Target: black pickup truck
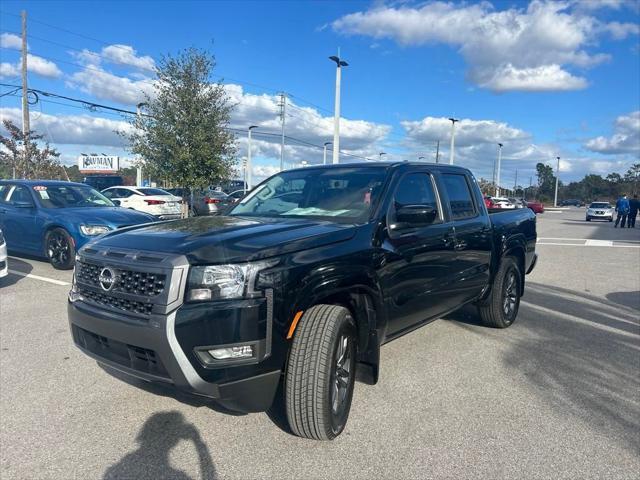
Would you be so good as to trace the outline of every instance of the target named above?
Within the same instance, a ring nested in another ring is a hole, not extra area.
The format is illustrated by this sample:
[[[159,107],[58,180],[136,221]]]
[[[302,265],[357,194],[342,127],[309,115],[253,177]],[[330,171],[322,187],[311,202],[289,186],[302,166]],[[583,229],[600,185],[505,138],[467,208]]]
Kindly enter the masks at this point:
[[[529,208],[489,214],[472,173],[461,167],[403,162],[332,165],[284,171],[264,181],[223,217],[200,217],[121,229],[107,234],[79,250],[67,309],[74,342],[82,351],[104,365],[133,376],[213,399],[233,411],[251,412],[268,410],[281,391],[291,431],[303,437],[324,440],[335,438],[345,428],[356,376],[369,384],[378,381],[380,345],[472,302],[486,326],[504,328],[515,322],[526,276],[535,266],[536,220]]]

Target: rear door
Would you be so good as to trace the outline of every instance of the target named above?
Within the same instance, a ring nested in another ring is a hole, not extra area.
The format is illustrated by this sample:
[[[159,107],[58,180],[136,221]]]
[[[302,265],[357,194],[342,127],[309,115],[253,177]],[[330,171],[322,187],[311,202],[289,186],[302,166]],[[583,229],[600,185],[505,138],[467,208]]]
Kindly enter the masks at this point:
[[[0,213],[2,228],[7,244],[10,249],[40,253],[38,248],[41,244],[40,230],[36,221],[37,217],[37,207],[33,198],[29,187],[22,185],[14,185],[9,186],[8,191],[0,204]]]
[[[443,172],[438,176],[442,185],[443,199],[449,212],[449,216],[454,228],[455,240],[453,262],[453,276],[452,290],[448,296],[452,303],[452,308],[478,296],[489,281],[492,244],[492,236],[491,223],[485,209],[480,205],[481,199],[476,192],[477,187],[470,176],[461,172]]]
[[[449,302],[446,298],[447,287],[453,274],[452,266],[454,258],[454,232],[451,224],[446,223],[438,196],[434,178],[428,170],[419,169],[405,173],[398,182],[387,216],[387,232],[384,244],[387,253],[381,277],[389,319],[389,335],[394,336],[428,319],[435,318],[445,311]],[[403,227],[395,221],[395,212],[400,208],[407,205],[428,205],[437,210],[437,218],[433,223],[422,227]]]

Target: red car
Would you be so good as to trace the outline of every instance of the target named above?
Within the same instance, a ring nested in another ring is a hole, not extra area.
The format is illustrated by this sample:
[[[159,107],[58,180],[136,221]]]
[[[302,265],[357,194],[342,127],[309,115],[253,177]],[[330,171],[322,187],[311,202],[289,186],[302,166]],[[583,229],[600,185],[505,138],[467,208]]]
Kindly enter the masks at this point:
[[[494,203],[490,197],[486,196],[485,195],[484,200],[485,204],[487,209],[495,208],[499,208],[499,206]]]
[[[535,201],[531,201],[533,202],[527,202],[527,206],[536,214],[540,213],[544,213],[544,206],[542,203]]]

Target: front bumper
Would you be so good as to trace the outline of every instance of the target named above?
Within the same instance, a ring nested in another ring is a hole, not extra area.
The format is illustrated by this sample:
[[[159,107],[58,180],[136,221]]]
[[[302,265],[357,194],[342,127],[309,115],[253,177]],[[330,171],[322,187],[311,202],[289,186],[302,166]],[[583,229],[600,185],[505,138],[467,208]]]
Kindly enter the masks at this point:
[[[126,320],[121,316],[95,308],[91,305],[78,301],[68,303],[68,316],[75,345],[86,354],[101,363],[128,375],[147,381],[168,385],[185,392],[210,398],[230,409],[245,412],[265,411],[272,404],[281,376],[281,369],[262,369],[246,367],[229,367],[216,370],[220,381],[206,381],[196,370],[175,336],[176,312],[155,318],[147,324],[134,320]],[[244,370],[245,376],[232,375],[234,370]],[[254,374],[245,375],[248,368]]]

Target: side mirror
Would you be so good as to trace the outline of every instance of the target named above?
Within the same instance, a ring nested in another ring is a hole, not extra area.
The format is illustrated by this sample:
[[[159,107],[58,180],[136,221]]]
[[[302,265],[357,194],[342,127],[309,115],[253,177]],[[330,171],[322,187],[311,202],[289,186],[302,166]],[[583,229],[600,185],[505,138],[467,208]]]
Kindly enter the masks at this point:
[[[120,200],[112,199],[112,203],[117,206],[121,206],[121,202]]]
[[[12,203],[13,206],[17,208],[32,208],[34,207],[33,203],[26,201],[16,201]]]
[[[405,224],[402,226],[422,226],[431,224],[437,219],[437,210],[430,206],[426,205],[408,205],[398,208],[396,214],[396,219],[398,223]]]

